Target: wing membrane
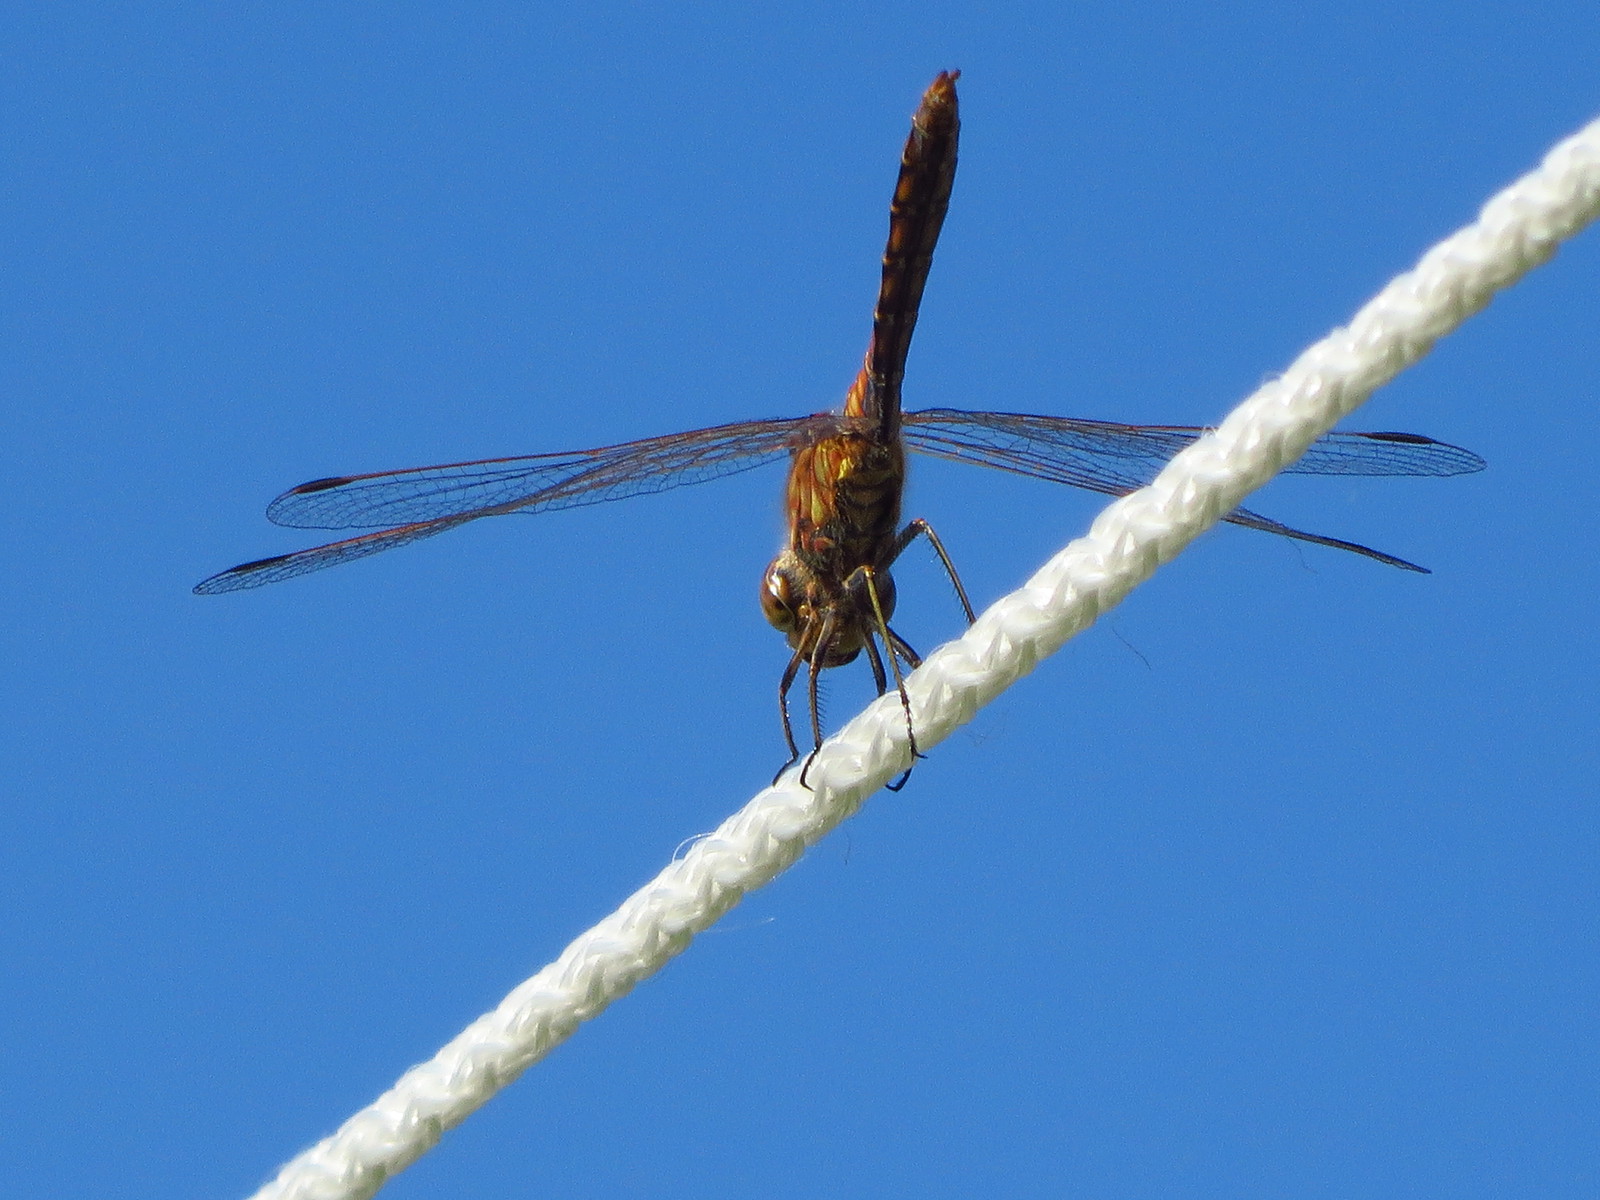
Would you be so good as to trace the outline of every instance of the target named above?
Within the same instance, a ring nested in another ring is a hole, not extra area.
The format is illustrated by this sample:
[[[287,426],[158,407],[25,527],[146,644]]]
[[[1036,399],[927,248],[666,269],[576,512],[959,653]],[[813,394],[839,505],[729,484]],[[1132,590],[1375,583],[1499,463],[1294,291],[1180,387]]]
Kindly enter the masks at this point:
[[[205,595],[242,590],[289,579],[431,537],[481,517],[575,507],[670,489],[737,473],[786,456],[797,442],[845,427],[848,419],[823,413],[817,416],[737,423],[585,451],[497,459],[318,480],[293,488],[269,505],[268,518],[290,527],[334,529],[394,525],[387,529],[291,553],[242,564],[202,581],[193,591]]]
[[[929,455],[986,466],[1115,496],[1125,495],[1149,483],[1170,458],[1207,432],[1201,427],[1128,425],[1064,417],[932,409],[906,414],[903,434],[909,447]],[[1418,435],[1336,431],[1321,438],[1284,473],[1375,476],[1448,476],[1482,470],[1485,460],[1467,450]],[[1392,555],[1356,543],[1299,530],[1240,507],[1223,519],[1232,523],[1360,554],[1391,565],[1423,573],[1426,569]]]
[[[457,517],[436,521],[416,523],[239,565],[205,579],[193,589],[195,594],[212,595],[248,589],[292,578],[430,537],[467,522],[472,517]]]
[[[229,592],[281,581],[433,536],[480,517],[590,505],[716,479],[783,458],[799,445],[859,426],[860,418],[823,415],[735,423],[582,451],[495,459],[317,480],[298,486],[271,502],[267,515],[278,524],[302,528],[388,528],[297,552],[246,563],[208,578],[194,589],[202,595]],[[1054,416],[931,409],[905,414],[903,432],[907,445],[920,452],[1112,495],[1123,495],[1147,484],[1170,458],[1206,431],[1196,426],[1138,426]],[[1412,434],[1335,432],[1318,441],[1288,472],[1327,475],[1445,476],[1481,470],[1485,462],[1464,449]],[[1240,508],[1224,519],[1233,523],[1357,553],[1413,571],[1424,568],[1359,544],[1296,529]]]
[[[985,465],[1110,494],[1145,485],[1176,454],[1208,431],[1202,427],[1129,425],[1067,417],[938,409],[906,413],[904,435],[909,445],[923,453]],[[1468,450],[1414,434],[1334,431],[1313,444],[1302,458],[1285,469],[1285,473],[1327,475],[1388,476],[1447,476],[1481,471],[1485,461]]]
[[[300,485],[275,499],[268,508],[269,520],[289,527],[339,529],[422,523],[456,517],[478,517],[517,512],[538,512],[595,504],[701,482],[744,471],[785,456],[796,439],[821,426],[832,428],[843,419],[825,415],[736,423],[589,450],[478,461],[316,480]]]

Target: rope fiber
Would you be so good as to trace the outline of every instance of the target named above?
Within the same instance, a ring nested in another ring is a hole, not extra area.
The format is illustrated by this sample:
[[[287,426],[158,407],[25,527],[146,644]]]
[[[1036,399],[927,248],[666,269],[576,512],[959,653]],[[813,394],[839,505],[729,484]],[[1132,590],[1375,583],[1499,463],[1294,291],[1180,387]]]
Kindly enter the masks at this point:
[[[1089,625],[1370,396],[1488,302],[1600,214],[1600,123],[1599,119],[1555,147],[1539,167],[1490,200],[1476,221],[1436,246],[1362,308],[1351,322],[1304,351],[1286,372],[1249,397],[1217,429],[1175,457],[1150,486],[1108,505],[1085,536],[1072,542],[1017,591],[987,609],[963,637],[935,651],[906,682],[919,746],[934,747],[1000,692]],[[673,957],[749,892],[770,881],[908,764],[905,719],[892,690],[827,741],[809,770],[807,791],[793,770],[687,851],[545,967],[330,1136],[287,1164],[255,1200],[344,1200],[370,1196],[518,1075]]]

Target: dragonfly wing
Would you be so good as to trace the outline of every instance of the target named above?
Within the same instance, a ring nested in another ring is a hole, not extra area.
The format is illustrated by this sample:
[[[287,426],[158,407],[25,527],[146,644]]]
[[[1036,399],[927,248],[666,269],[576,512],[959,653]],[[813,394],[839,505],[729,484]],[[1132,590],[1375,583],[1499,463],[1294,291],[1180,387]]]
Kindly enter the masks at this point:
[[[195,594],[210,595],[243,590],[299,576],[433,536],[465,523],[472,517],[456,517],[440,520],[410,524],[283,555],[276,556],[239,565],[205,579],[193,588]]]
[[[1110,495],[1123,496],[1149,483],[1171,457],[1207,431],[1198,427],[1125,425],[1072,418],[935,409],[906,414],[903,436],[912,448],[930,455],[992,467]],[[1345,475],[1446,476],[1481,470],[1486,463],[1472,452],[1414,434],[1334,432],[1321,439],[1288,471],[1302,474]],[[1231,523],[1357,553],[1403,569],[1425,572],[1426,568],[1361,544],[1296,529],[1241,507],[1223,519]]]
[[[1112,494],[1148,483],[1170,458],[1208,431],[1201,427],[1132,425],[1055,416],[930,409],[905,415],[905,436],[908,444],[925,453],[988,465]],[[1483,470],[1485,461],[1470,451],[1423,436],[1403,433],[1335,431],[1318,440],[1285,473],[1327,475],[1394,476],[1449,476]]]
[[[486,460],[317,480],[303,484],[278,497],[268,508],[269,519],[286,527],[335,529],[420,524],[454,518],[546,511],[599,503],[723,477],[781,458],[820,425],[840,419],[824,416],[742,422],[583,451]]]
[[[1112,495],[1123,495],[1147,484],[1173,455],[1192,442],[1201,430],[1127,426],[1074,419],[935,409],[908,413],[904,417],[903,437],[910,448],[932,456],[977,464]]]
[[[1420,435],[1397,432],[1371,432],[1333,431],[1315,442],[1298,461],[1285,469],[1285,473],[1329,475],[1430,477],[1445,477],[1478,472],[1488,465],[1483,458],[1469,450]]]
[[[1365,545],[1297,529],[1263,516],[1247,509],[1239,508],[1223,518],[1226,522],[1272,533],[1292,539],[1331,547],[1355,553],[1395,567],[1424,574],[1431,573],[1430,569]]]

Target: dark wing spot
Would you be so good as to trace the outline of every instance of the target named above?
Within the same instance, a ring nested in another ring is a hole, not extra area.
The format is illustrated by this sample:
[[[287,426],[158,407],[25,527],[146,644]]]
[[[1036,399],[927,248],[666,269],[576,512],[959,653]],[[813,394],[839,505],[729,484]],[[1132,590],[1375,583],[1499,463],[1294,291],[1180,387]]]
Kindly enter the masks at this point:
[[[1381,440],[1408,444],[1425,445],[1441,444],[1434,439],[1425,436],[1401,432],[1389,431],[1364,432],[1364,437],[1374,440]]]
[[[318,479],[300,484],[290,489],[286,494],[290,495],[314,493],[338,487],[352,482],[359,477],[351,476]]]
[[[270,568],[282,563],[294,555],[285,554],[252,561],[238,565],[202,581],[191,590],[198,595],[208,595],[234,590],[238,579]]]

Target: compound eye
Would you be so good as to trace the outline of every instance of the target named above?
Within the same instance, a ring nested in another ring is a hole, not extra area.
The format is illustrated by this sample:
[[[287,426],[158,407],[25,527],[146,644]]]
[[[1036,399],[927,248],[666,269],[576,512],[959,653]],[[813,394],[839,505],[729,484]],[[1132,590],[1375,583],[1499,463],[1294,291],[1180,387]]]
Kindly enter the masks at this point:
[[[782,632],[789,633],[797,628],[797,618],[793,604],[792,588],[788,576],[775,566],[767,572],[760,594],[762,610],[769,623]]]

